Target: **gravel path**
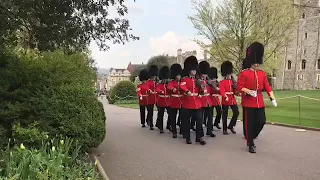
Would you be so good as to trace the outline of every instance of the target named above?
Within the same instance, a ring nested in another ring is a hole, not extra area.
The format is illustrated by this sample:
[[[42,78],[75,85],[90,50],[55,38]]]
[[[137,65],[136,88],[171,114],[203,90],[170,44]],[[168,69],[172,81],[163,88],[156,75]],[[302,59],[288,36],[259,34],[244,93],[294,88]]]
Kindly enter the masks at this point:
[[[269,125],[266,125],[262,133],[256,141],[257,149],[257,154],[252,154],[248,153],[245,141],[242,136],[242,124],[238,122],[236,129],[239,134],[233,135],[223,136],[221,131],[215,131],[217,138],[204,137],[208,144],[204,146],[197,144],[187,145],[182,138],[172,139],[172,135],[168,132],[164,134],[159,134],[159,130],[151,131],[147,128],[140,128],[139,111],[135,109],[122,108],[104,103],[107,115],[107,133],[105,141],[96,149],[94,149],[93,154],[97,155],[106,172],[111,180],[225,180],[320,180],[320,132],[306,131],[308,132],[295,132],[294,129]]]

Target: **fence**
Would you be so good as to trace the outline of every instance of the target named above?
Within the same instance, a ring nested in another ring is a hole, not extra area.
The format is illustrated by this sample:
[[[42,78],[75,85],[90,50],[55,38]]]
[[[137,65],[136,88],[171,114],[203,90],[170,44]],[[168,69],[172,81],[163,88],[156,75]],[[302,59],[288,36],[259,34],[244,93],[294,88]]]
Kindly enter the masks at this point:
[[[313,91],[276,91],[274,92],[278,102],[278,107],[273,107],[269,99],[265,99],[266,109],[266,114],[268,122],[275,123],[279,123],[293,125],[298,126],[302,132],[304,127],[320,128],[320,90],[315,90]],[[116,103],[122,106],[134,108],[138,108],[138,98],[130,96],[124,97],[119,97],[115,96]],[[238,97],[239,110],[240,112],[239,119],[242,119],[242,109],[240,105],[241,99],[242,98]],[[232,112],[229,112],[229,117],[232,117]]]

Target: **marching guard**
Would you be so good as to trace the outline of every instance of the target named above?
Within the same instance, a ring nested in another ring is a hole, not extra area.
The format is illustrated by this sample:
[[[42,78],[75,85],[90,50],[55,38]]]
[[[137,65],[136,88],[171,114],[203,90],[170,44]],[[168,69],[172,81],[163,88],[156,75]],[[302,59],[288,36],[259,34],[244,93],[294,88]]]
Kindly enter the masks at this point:
[[[150,127],[150,130],[154,130],[153,117],[154,106],[156,103],[156,90],[158,71],[158,67],[155,65],[153,65],[149,67],[149,71],[148,71],[150,78],[146,83],[148,88],[148,97],[147,114],[147,122]]]
[[[218,77],[217,68],[213,67],[210,67],[209,70],[208,76],[210,80],[209,79],[209,84],[211,87],[211,100],[213,104],[213,111],[214,109],[216,110],[216,114],[215,119],[213,126],[214,126],[218,129],[222,129],[221,128],[219,125],[221,120],[222,112],[220,97],[220,93]]]
[[[253,42],[248,48],[246,54],[246,63],[250,64],[250,68],[245,70],[241,72],[238,78],[237,90],[243,91],[246,95],[242,98],[242,106],[245,107],[246,136],[247,141],[247,145],[250,153],[256,153],[256,147],[254,143],[254,140],[259,134],[263,128],[266,121],[264,100],[262,92],[264,90],[266,91],[271,100],[273,105],[276,107],[277,103],[271,87],[268,81],[267,74],[259,68],[261,63],[263,65],[264,47],[260,42]]]
[[[179,125],[181,124],[179,122],[177,123],[177,114],[179,111],[179,116],[178,121],[179,121],[179,117],[181,120],[181,111],[182,101],[183,95],[180,90],[180,86],[182,73],[182,69],[180,64],[174,64],[170,67],[171,79],[173,79],[169,82],[168,87],[169,90],[171,94],[171,100],[170,107],[169,120],[171,125],[173,136],[173,138],[177,138],[177,131],[176,124]],[[182,130],[180,125],[180,130],[181,134],[182,134],[181,130]]]
[[[245,118],[246,120],[245,115],[245,107],[242,106],[242,115],[243,129],[243,133],[245,139],[246,137],[246,123]],[[251,65],[247,63],[246,59],[244,59],[242,63],[242,71],[244,71],[250,68]],[[242,91],[241,96],[242,102],[244,98],[244,96],[247,94],[243,92]]]
[[[239,112],[236,99],[235,96],[236,93],[235,88],[235,83],[232,76],[233,70],[233,66],[231,62],[230,61],[226,61],[222,63],[221,68],[221,74],[224,78],[225,79],[220,82],[220,93],[222,97],[222,115],[223,129],[223,133],[224,135],[228,135],[227,129],[228,129],[234,134],[236,134],[236,131],[234,129],[237,119],[239,115]],[[230,122],[228,126],[227,125],[228,112],[229,106],[232,110],[233,114]]]
[[[141,84],[139,84],[136,91],[137,91],[137,95],[139,99],[140,114],[140,118],[142,127],[145,127],[145,120],[146,122],[145,114],[146,108],[148,104],[148,89],[149,89],[146,83],[146,82],[148,79],[148,71],[146,69],[142,69],[139,74],[139,79],[141,82]]]
[[[190,117],[192,116],[196,122],[196,142],[198,142],[202,145],[204,145],[207,143],[201,138],[204,136],[202,124],[203,124],[200,110],[202,107],[201,101],[200,100],[199,93],[201,93],[201,90],[196,81],[197,81],[196,77],[198,66],[198,61],[196,57],[194,56],[189,56],[184,62],[184,70],[189,73],[189,76],[183,78],[180,85],[180,89],[185,93],[182,104],[183,112],[183,117],[182,121],[183,125],[182,127],[184,132],[183,134],[186,140],[187,145],[188,144],[192,144],[192,142],[190,136]]]
[[[201,75],[201,85],[203,89],[202,90],[203,93],[200,95],[200,99],[202,104],[201,112],[201,116],[203,119],[203,121],[205,121],[207,117],[207,124],[206,122],[207,130],[206,135],[211,137],[215,137],[215,134],[211,131],[213,131],[213,105],[211,97],[211,89],[209,85],[208,84],[208,74],[210,66],[208,62],[206,61],[201,61],[199,64],[199,68]]]
[[[170,112],[169,108],[170,104],[170,93],[168,88],[167,87],[170,80],[170,71],[168,67],[167,66],[163,66],[160,70],[159,73],[159,77],[161,81],[157,86],[156,91],[158,95],[157,102],[158,107],[157,120],[157,126],[160,130],[161,135],[163,132],[164,134],[163,125],[163,121],[165,109],[168,112]],[[168,117],[167,124],[167,129],[170,129],[171,132],[171,127],[169,122],[169,118]]]

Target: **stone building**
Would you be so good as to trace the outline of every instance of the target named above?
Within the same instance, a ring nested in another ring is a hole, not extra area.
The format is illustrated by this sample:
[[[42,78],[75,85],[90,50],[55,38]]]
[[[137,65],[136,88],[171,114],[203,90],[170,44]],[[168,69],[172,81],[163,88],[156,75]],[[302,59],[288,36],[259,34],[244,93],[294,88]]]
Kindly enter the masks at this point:
[[[130,81],[130,72],[126,69],[119,69],[111,68],[109,72],[107,77],[106,78],[106,84],[105,86],[107,91],[108,91],[114,86],[118,83],[122,81]]]
[[[275,72],[274,85],[273,83],[275,89],[294,89],[298,90],[315,89],[319,89],[320,85],[320,39],[320,0],[295,0],[294,2],[296,7],[301,8],[302,11],[300,17],[297,21],[295,28],[292,34],[292,41],[285,47],[281,53],[282,56],[281,61],[278,62],[276,71]]]
[[[197,52],[196,50],[183,52],[182,53],[182,49],[178,49],[177,52],[177,62],[175,63],[178,63],[182,65],[183,65],[184,60],[188,57],[191,56],[197,56]]]

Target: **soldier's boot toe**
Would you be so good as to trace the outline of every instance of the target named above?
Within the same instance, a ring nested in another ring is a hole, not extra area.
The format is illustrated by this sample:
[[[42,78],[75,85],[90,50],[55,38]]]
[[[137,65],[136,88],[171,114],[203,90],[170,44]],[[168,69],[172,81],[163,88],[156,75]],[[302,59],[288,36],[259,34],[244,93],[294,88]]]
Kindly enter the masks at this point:
[[[218,125],[214,125],[216,128],[220,130],[222,128]]]
[[[152,127],[150,127],[150,130],[154,130],[154,128]]]
[[[205,141],[201,138],[197,139],[195,139],[197,140],[195,141],[200,143],[200,145],[205,145],[206,143],[206,141]]]
[[[142,124],[142,128],[146,127],[145,124]]]
[[[160,134],[163,134],[164,132],[164,130],[160,130]]]
[[[192,129],[194,131],[196,131],[196,128],[195,127],[191,127],[193,128],[189,128]]]
[[[236,132],[233,127],[231,128],[227,128],[234,134],[236,134]]]
[[[256,149],[255,146],[249,146],[249,152],[252,153],[256,153]]]
[[[177,138],[177,134],[175,132],[173,135],[173,138]]]
[[[192,141],[190,140],[186,140],[186,144],[192,144]]]
[[[223,135],[228,135],[228,132],[227,131],[223,131]]]

